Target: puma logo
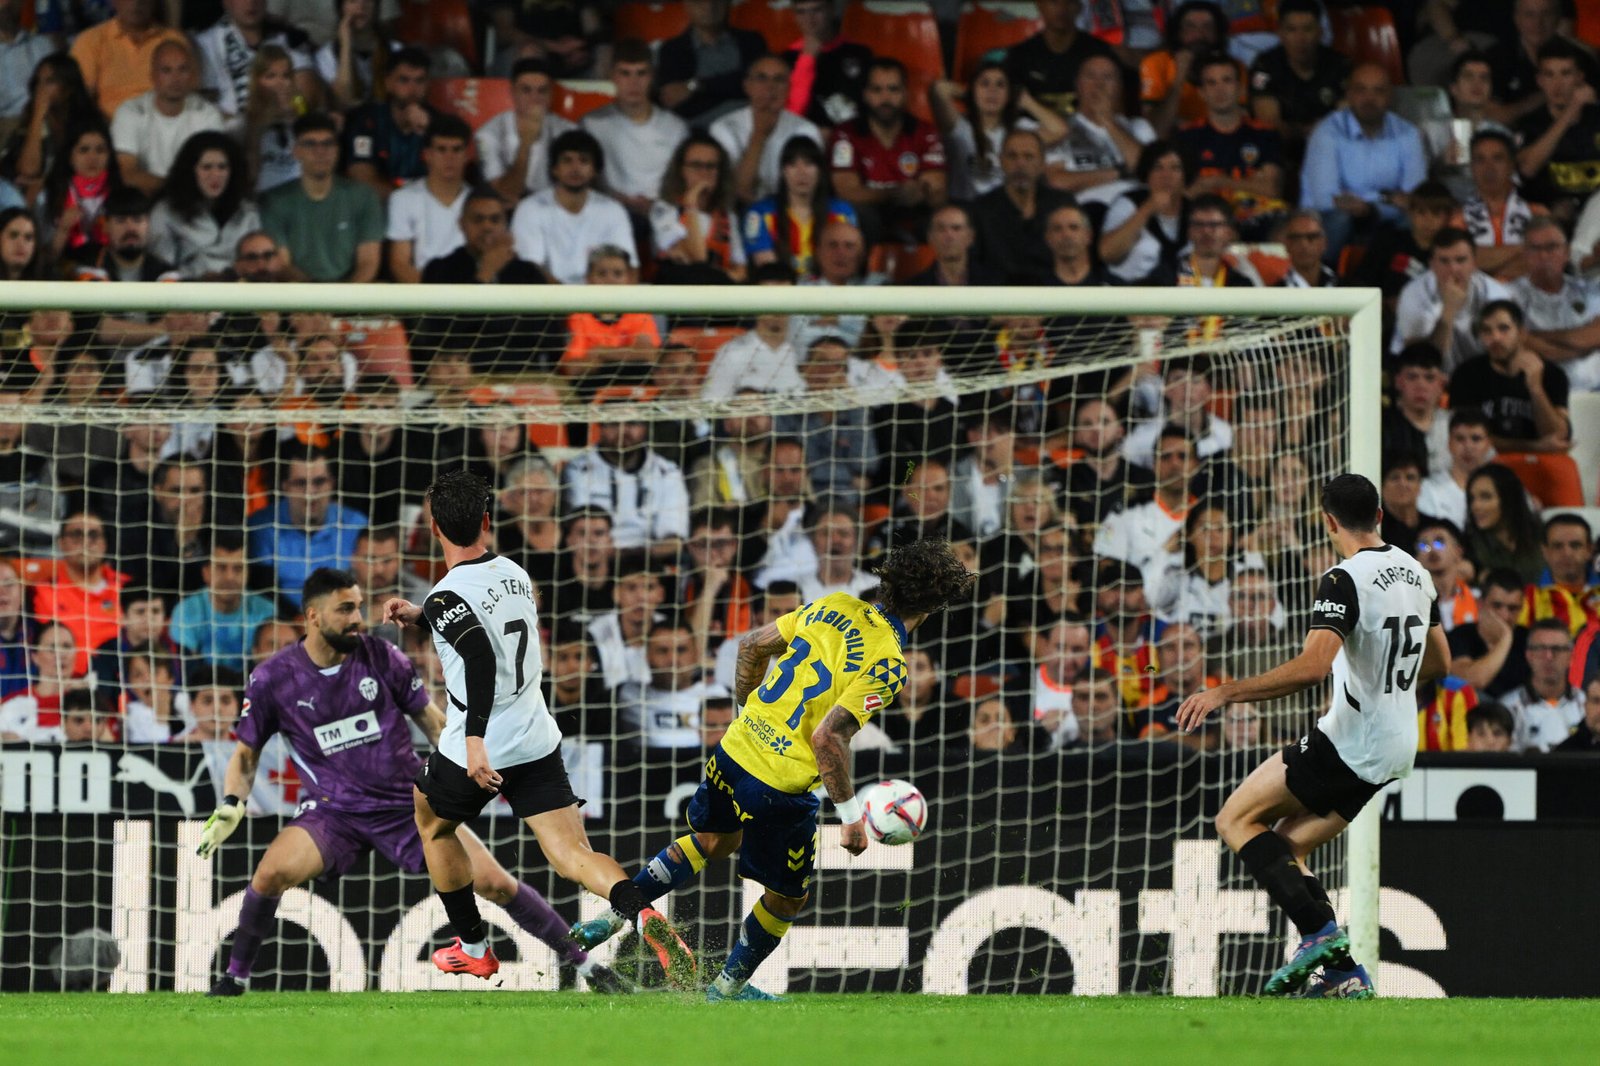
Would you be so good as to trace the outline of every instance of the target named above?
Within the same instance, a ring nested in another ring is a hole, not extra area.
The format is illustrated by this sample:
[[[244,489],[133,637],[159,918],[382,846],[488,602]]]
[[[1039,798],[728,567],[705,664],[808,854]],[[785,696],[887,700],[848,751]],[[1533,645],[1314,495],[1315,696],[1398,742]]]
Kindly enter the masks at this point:
[[[173,796],[186,816],[193,816],[196,812],[194,790],[199,774],[205,772],[206,767],[203,761],[198,762],[195,774],[188,782],[178,782],[150,760],[135,754],[124,754],[121,758],[113,779],[122,783],[140,785],[154,792]]]

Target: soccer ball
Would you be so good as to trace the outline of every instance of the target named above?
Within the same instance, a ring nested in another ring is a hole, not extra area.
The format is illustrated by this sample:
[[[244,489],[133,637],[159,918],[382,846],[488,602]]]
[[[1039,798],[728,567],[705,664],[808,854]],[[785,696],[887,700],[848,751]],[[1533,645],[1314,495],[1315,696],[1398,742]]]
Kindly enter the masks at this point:
[[[926,799],[917,787],[901,778],[878,782],[862,790],[861,797],[866,828],[871,837],[881,843],[892,845],[908,844],[919,837],[926,826],[928,811]]]

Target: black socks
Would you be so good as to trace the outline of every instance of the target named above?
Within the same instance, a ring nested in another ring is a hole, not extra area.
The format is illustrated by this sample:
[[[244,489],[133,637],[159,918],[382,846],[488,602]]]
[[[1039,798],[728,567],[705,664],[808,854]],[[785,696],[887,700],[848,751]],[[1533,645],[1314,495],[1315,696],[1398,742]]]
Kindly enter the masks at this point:
[[[451,891],[438,890],[438,895],[443,903],[451,925],[463,944],[478,944],[487,941],[487,928],[479,912],[472,886],[470,884]]]
[[[1275,832],[1268,830],[1251,839],[1237,853],[1257,882],[1265,889],[1276,904],[1283,909],[1303,937],[1316,932],[1336,919],[1326,893],[1313,876],[1303,874],[1295,860],[1286,841]]]

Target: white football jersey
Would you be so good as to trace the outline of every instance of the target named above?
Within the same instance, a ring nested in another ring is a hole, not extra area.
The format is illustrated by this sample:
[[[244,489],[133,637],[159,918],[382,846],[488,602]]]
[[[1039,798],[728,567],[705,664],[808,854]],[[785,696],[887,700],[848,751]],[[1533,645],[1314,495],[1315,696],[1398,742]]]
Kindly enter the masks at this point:
[[[467,712],[466,666],[456,645],[476,628],[484,630],[494,651],[496,660],[495,697],[484,739],[490,763],[496,770],[541,759],[560,746],[560,730],[548,710],[541,690],[542,660],[534,586],[526,571],[506,558],[487,552],[479,558],[453,566],[426,597],[423,608],[442,667],[448,697],[447,720],[439,740],[439,752],[459,765],[466,767],[465,731]]]
[[[1323,575],[1313,607],[1310,629],[1329,628],[1343,635],[1344,643],[1333,664],[1331,709],[1316,725],[1326,734],[1350,770],[1369,783],[1378,784],[1411,774],[1418,743],[1417,679],[1431,627],[1440,623],[1432,578],[1412,556],[1394,545],[1364,548]]]

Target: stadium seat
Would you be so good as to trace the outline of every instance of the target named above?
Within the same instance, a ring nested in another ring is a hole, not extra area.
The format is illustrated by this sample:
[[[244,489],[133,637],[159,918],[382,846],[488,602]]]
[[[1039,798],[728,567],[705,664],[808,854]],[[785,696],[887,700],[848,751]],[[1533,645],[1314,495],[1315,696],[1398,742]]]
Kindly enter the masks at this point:
[[[1245,258],[1258,273],[1264,286],[1270,287],[1275,285],[1287,275],[1291,266],[1285,245],[1279,243],[1234,244],[1229,250],[1231,254]]]
[[[1583,503],[1600,504],[1600,392],[1573,393],[1569,400],[1569,415],[1573,429],[1574,445],[1569,455],[1578,465],[1583,486]]]
[[[1522,453],[1502,452],[1497,455],[1494,461],[1511,469],[1529,492],[1544,506],[1569,507],[1584,505],[1583,489],[1578,465],[1571,455],[1548,453]]]
[[[788,0],[741,0],[730,9],[729,23],[732,27],[754,31],[763,34],[770,52],[780,54],[796,41],[799,35],[798,24]]]
[[[447,78],[435,80],[429,85],[428,102],[437,109],[463,118],[475,132],[489,119],[512,108],[512,97],[509,79],[499,78]]]
[[[904,283],[933,264],[936,257],[932,246],[925,244],[908,245],[895,242],[874,244],[869,253],[867,272],[885,274],[895,284]]]
[[[612,102],[615,97],[615,85],[608,80],[571,80],[557,83],[551,106],[552,112],[575,122],[588,113]]]
[[[928,4],[906,0],[864,0],[848,5],[841,24],[841,32],[846,38],[869,43],[875,54],[899,59],[906,66],[908,73],[906,104],[908,110],[925,121],[932,119],[927,100],[927,88],[945,75],[938,26]]]
[[[966,701],[984,699],[1000,691],[1001,687],[1000,679],[991,674],[980,673],[962,675],[956,678],[952,687],[952,694],[958,699]]]
[[[746,332],[742,327],[714,327],[680,326],[671,330],[667,339],[668,344],[685,346],[694,350],[702,368],[710,363],[719,349],[730,340]]]
[[[347,349],[356,357],[361,374],[389,374],[401,387],[410,387],[414,381],[407,334],[404,325],[395,319],[351,322],[344,339]]]
[[[468,402],[476,406],[487,406],[503,403],[519,406],[558,406],[564,402],[564,393],[558,386],[541,383],[503,383],[476,387],[468,392]],[[560,422],[536,421],[527,425],[530,442],[541,449],[564,449],[569,446],[565,423]]]
[[[617,40],[636,38],[654,44],[682,33],[688,26],[688,17],[683,3],[672,0],[665,2],[644,2],[640,0],[627,0],[618,6],[613,17],[613,37]]]
[[[964,5],[957,23],[952,77],[964,84],[970,80],[981,61],[990,53],[1002,52],[1040,30],[1042,22],[1033,3],[1010,0],[989,0]]]
[[[1592,48],[1600,48],[1600,6],[1593,3],[1578,3],[1574,30],[1576,37]]]
[[[448,47],[459,53],[471,69],[480,70],[477,37],[468,0],[403,0],[396,33],[397,40],[423,47]]]
[[[1371,62],[1383,66],[1388,72],[1393,84],[1400,85],[1405,82],[1402,51],[1392,14],[1384,7],[1368,6],[1362,7],[1328,9],[1328,14],[1333,30],[1333,47],[1355,63]]]
[[[1345,278],[1359,266],[1366,252],[1366,247],[1362,244],[1351,243],[1344,246],[1340,253],[1337,269],[1337,273],[1341,278]]]

